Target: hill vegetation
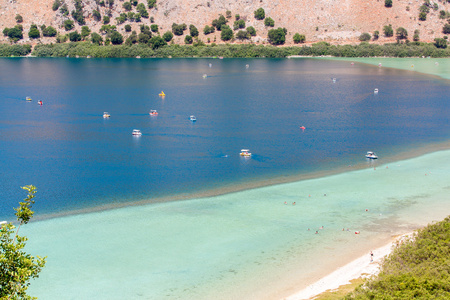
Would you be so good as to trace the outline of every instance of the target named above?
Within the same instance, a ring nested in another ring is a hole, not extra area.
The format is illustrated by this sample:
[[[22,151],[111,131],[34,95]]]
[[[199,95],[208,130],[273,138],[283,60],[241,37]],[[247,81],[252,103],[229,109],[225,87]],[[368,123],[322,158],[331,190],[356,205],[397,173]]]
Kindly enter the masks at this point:
[[[382,265],[381,271],[377,277],[372,278],[344,298],[348,300],[357,299],[450,299],[450,217],[448,217],[441,222],[429,225],[416,233],[414,237],[398,246],[394,250],[385,260]]]

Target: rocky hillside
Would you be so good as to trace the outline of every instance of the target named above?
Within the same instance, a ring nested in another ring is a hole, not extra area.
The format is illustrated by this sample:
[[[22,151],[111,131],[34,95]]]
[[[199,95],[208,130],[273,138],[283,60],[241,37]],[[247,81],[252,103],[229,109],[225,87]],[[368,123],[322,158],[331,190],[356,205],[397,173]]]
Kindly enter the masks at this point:
[[[205,42],[221,42],[219,30],[207,35],[203,35],[203,28],[221,15],[227,17],[228,23],[232,28],[237,14],[245,21],[246,27],[253,26],[256,30],[256,36],[245,42],[267,43],[268,30],[273,28],[264,26],[264,21],[255,19],[254,12],[259,8],[264,8],[265,16],[272,18],[275,24],[274,28],[282,27],[287,28],[286,45],[293,45],[293,34],[298,33],[305,35],[307,43],[325,41],[335,44],[358,43],[360,35],[366,32],[372,34],[378,30],[381,35],[377,43],[395,42],[395,30],[400,27],[407,29],[409,41],[413,39],[414,31],[419,30],[420,41],[432,42],[436,37],[443,37],[443,27],[447,22],[450,0],[433,0],[426,2],[429,10],[424,21],[419,20],[420,7],[424,4],[424,0],[392,0],[392,7],[385,7],[385,0],[259,0],[157,0],[154,8],[148,8],[147,0],[137,0],[145,5],[150,18],[141,18],[141,22],[126,21],[118,26],[116,19],[123,13],[129,13],[124,9],[124,0],[79,0],[82,5],[82,13],[86,25],[94,32],[99,32],[104,20],[95,20],[93,11],[98,10],[102,18],[106,15],[110,14],[110,24],[117,26],[118,30],[125,38],[131,33],[125,31],[125,25],[130,24],[133,30],[139,31],[140,24],[157,24],[161,34],[171,29],[173,23],[184,23],[188,26],[194,24],[200,32],[199,39]],[[29,39],[28,32],[32,24],[52,26],[61,34],[76,30],[80,33],[81,26],[75,20],[75,28],[69,31],[65,30],[63,24],[66,19],[73,19],[71,12],[75,10],[75,0],[55,0],[62,2],[57,10],[53,11],[54,0],[0,0],[0,30],[13,27],[17,24],[15,16],[19,15],[23,18],[22,22],[24,37],[19,43],[46,43],[55,42],[55,38]],[[391,24],[394,30],[394,37],[389,38],[383,37],[383,26]],[[175,43],[184,44],[184,36],[189,33],[189,29],[181,36],[174,36]],[[60,8],[65,3],[69,13],[64,15]],[[7,42],[8,38],[1,34],[0,42]],[[136,13],[136,6],[133,5],[131,11]]]

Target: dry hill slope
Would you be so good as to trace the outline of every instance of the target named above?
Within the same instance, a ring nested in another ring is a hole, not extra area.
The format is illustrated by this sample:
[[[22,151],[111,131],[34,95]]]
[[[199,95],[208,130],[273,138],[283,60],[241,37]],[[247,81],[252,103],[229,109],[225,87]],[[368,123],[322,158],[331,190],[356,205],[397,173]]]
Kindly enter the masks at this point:
[[[408,32],[410,41],[416,28],[420,31],[420,40],[429,42],[438,37],[443,37],[442,29],[447,20],[439,18],[439,10],[450,11],[450,4],[444,0],[440,2],[431,2],[431,6],[436,3],[438,10],[431,8],[426,21],[419,21],[419,7],[423,4],[423,0],[393,0],[393,7],[385,8],[384,0],[344,0],[340,1],[326,0],[270,0],[157,0],[156,8],[148,9],[149,15],[154,18],[154,24],[159,25],[159,32],[163,33],[171,28],[172,23],[194,24],[200,32],[199,39],[207,43],[207,37],[212,42],[220,43],[220,32],[216,32],[207,36],[203,35],[203,28],[208,25],[221,14],[226,15],[226,11],[232,12],[228,24],[232,27],[236,13],[245,20],[246,26],[254,26],[257,32],[257,36],[252,38],[251,43],[266,43],[268,29],[261,20],[255,20],[254,11],[260,7],[264,8],[266,17],[271,17],[275,22],[275,28],[284,27],[289,31],[285,41],[287,45],[293,44],[292,37],[297,32],[305,35],[307,42],[327,41],[334,44],[359,43],[358,37],[364,32],[372,34],[377,29],[380,33],[380,43],[390,42],[395,40],[382,37],[383,26],[392,24],[393,28],[404,27]],[[31,24],[53,26],[62,34],[67,33],[62,26],[64,19],[71,19],[71,15],[63,16],[59,11],[53,12],[52,7],[54,0],[0,0],[0,30],[12,27],[17,24],[15,18],[18,13],[23,17],[24,37],[20,42],[30,42],[27,34]],[[101,0],[82,0],[86,23],[92,31],[99,32],[102,22],[95,21],[92,14],[94,9],[98,9],[103,17],[109,7],[97,5]],[[123,7],[124,1],[115,0],[111,8],[111,24],[116,24],[115,18],[125,11]],[[142,18],[142,23],[126,22],[117,28],[125,37],[130,34],[125,32],[124,26],[129,23],[138,33],[140,24],[150,25],[150,19]],[[31,42],[36,43],[42,43],[54,42],[54,38],[42,38]],[[64,0],[70,11],[74,10],[74,0]],[[184,36],[175,36],[175,43],[184,43]],[[8,39],[1,34],[0,41],[4,42]],[[80,31],[80,25],[76,24],[75,30]],[[147,6],[147,0],[138,0],[143,3]]]

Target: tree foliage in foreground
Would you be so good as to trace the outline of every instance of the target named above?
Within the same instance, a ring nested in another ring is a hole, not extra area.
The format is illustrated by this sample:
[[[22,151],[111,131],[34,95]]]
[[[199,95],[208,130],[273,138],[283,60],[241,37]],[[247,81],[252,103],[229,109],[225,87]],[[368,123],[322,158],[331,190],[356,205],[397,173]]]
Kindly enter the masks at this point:
[[[23,251],[26,244],[27,238],[18,235],[19,230],[21,225],[28,223],[33,216],[34,212],[31,209],[32,204],[34,204],[34,195],[36,192],[36,187],[29,185],[21,188],[28,192],[28,196],[23,202],[19,202],[20,206],[14,210],[17,210],[15,214],[19,223],[17,228],[11,223],[1,225],[0,256],[0,299],[32,299],[26,293],[27,289],[30,284],[30,279],[37,278],[41,270],[45,264],[45,259],[38,256],[34,257]]]
[[[376,277],[369,279],[366,283],[359,287],[353,292],[346,296],[346,299],[441,299],[450,299],[450,217],[448,217],[441,222],[429,225],[423,229],[418,231],[413,238],[396,247],[392,253],[385,260],[382,265],[380,274]]]

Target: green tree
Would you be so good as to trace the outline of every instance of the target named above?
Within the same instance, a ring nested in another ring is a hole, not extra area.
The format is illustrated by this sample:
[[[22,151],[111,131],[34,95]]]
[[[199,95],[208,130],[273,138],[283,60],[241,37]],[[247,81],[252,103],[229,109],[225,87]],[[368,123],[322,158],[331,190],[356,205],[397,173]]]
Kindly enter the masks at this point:
[[[116,31],[113,31],[111,34],[110,39],[112,44],[115,45],[119,45],[123,43],[123,35]]]
[[[220,15],[218,19],[214,19],[212,22],[212,25],[219,31],[221,31],[222,26],[227,25],[225,24],[229,21],[222,15]]]
[[[370,41],[371,37],[372,36],[368,33],[362,33],[359,38],[359,40],[363,42],[366,41]]]
[[[385,7],[392,7],[392,0],[385,0]]]
[[[173,34],[174,34],[178,36],[179,36],[183,35],[184,31],[185,29],[186,31],[186,24],[182,23],[184,24],[179,24],[173,23],[172,26],[172,30]]]
[[[149,14],[143,3],[139,3],[136,7],[136,9],[143,18],[149,18]]]
[[[153,49],[157,49],[166,45],[167,45],[166,41],[162,38],[159,36],[155,36],[151,38],[149,42],[152,48]]]
[[[131,28],[132,29],[130,24],[126,24],[125,27],[124,26],[126,32],[131,32]]]
[[[207,25],[206,24],[203,30],[203,32],[206,36],[207,35],[211,33],[211,27]],[[213,26],[212,28],[214,28]]]
[[[424,12],[420,12],[419,15],[419,20],[422,21],[426,21],[427,15],[428,14]]]
[[[63,25],[66,31],[69,31],[73,29],[74,27],[74,21],[69,19],[68,19],[64,21]]]
[[[263,20],[265,17],[265,12],[263,8],[258,8],[254,13],[254,15],[255,19],[259,20]]]
[[[52,9],[54,11],[58,10],[58,9],[61,5],[62,4],[60,0],[56,0],[53,2]]]
[[[434,41],[435,41],[434,45],[438,48],[442,48],[443,49],[447,48],[447,41],[445,39],[441,38],[435,38]]]
[[[97,10],[93,10],[92,15],[93,13],[93,17],[95,21],[100,21],[101,19],[101,15],[99,11]]]
[[[152,24],[150,27],[152,32],[156,32],[154,33],[158,32],[159,28],[158,30],[158,25],[156,24]]]
[[[81,41],[82,38],[80,34],[76,31],[69,33],[69,40],[72,42],[76,42]]]
[[[60,10],[60,12],[63,16],[67,16],[69,13],[68,8],[66,3],[64,3],[60,8],[59,12]]]
[[[245,28],[245,21],[242,19],[238,20],[237,19],[234,23],[233,28],[234,30],[241,29]]]
[[[295,33],[293,37],[293,40],[295,44],[302,43],[306,42],[305,41],[305,35],[300,35],[299,33]]]
[[[373,40],[378,40],[379,38],[379,34],[380,34],[378,30],[376,30],[375,32],[374,30],[373,36]]]
[[[268,27],[274,27],[275,22],[274,21],[272,18],[268,17],[264,19],[264,25]]]
[[[147,1],[148,3],[148,8],[151,9],[155,7],[156,5],[156,0],[149,0]]]
[[[164,41],[169,42],[171,41],[173,37],[173,33],[169,31],[167,31],[163,34],[162,39],[163,37]]]
[[[102,36],[95,32],[94,31],[91,35],[91,42],[94,44],[102,45],[103,44],[103,40]]]
[[[225,25],[224,24],[221,28],[221,39],[224,41],[228,41],[232,39],[233,39],[234,36],[233,31],[229,26]]]
[[[1,229],[0,250],[0,299],[32,299],[26,292],[30,284],[30,280],[38,277],[42,269],[45,265],[47,259],[38,256],[34,257],[23,251],[26,245],[27,237],[17,235],[21,226],[28,223],[33,216],[34,212],[30,209],[35,202],[33,199],[36,192],[36,187],[29,185],[21,188],[28,192],[28,196],[23,202],[19,202],[20,206],[14,210],[19,224],[15,231],[15,226],[11,223],[0,225]]]
[[[40,33],[38,27],[37,29],[37,25],[33,24],[30,27],[30,29],[28,33],[29,38],[33,39],[40,38]]]
[[[17,14],[15,18],[17,23],[22,23],[23,21],[23,17],[21,15]]]
[[[197,27],[191,24],[189,27],[190,33],[191,36],[194,37],[198,37],[199,33],[198,29],[196,28]]]
[[[47,26],[49,27],[45,27],[42,31],[43,36],[48,37],[53,37],[57,35],[57,32],[55,28],[51,26]]]
[[[269,30],[268,34],[268,38],[269,42],[273,45],[280,45],[285,43],[285,39],[286,31],[284,28],[276,28],[278,29],[273,29]]]
[[[149,41],[150,40],[150,36],[148,34],[141,32],[138,36],[138,40],[140,44],[147,44]]]
[[[232,14],[230,10],[227,10],[226,13],[226,18],[231,18]]]
[[[87,36],[89,36],[90,35],[91,31],[88,26],[82,26],[81,31],[81,35],[83,40],[85,40]]]
[[[391,25],[390,24],[383,27],[384,36],[385,35],[387,37],[392,37],[393,35],[393,29]]]
[[[21,25],[17,25],[12,28],[6,28],[3,30],[3,34],[7,36],[8,36],[11,41],[16,42],[21,39],[23,39],[23,29]]]
[[[420,32],[417,28],[414,32],[413,41],[417,42],[418,41],[420,40],[419,36]]]
[[[443,33],[446,34],[450,34],[450,23],[449,25],[448,23],[444,25],[443,28]]]
[[[184,40],[185,44],[192,44],[193,40],[192,36],[188,35],[186,35]]]
[[[126,11],[131,11],[132,7],[132,4],[129,2],[124,2],[122,6]]]
[[[247,32],[252,36],[256,36],[256,31],[254,27],[253,26],[249,26],[248,28],[247,26]]]
[[[398,29],[397,27],[396,34],[396,39],[399,40],[403,39],[407,39],[408,35],[407,30],[405,28],[401,27],[399,27]]]
[[[250,35],[248,32],[249,31],[244,30],[240,30],[236,33],[236,37],[237,39],[242,41],[243,40],[250,39],[251,36]]]
[[[103,24],[109,24],[110,22],[110,17],[108,16],[104,16],[103,19]]]

